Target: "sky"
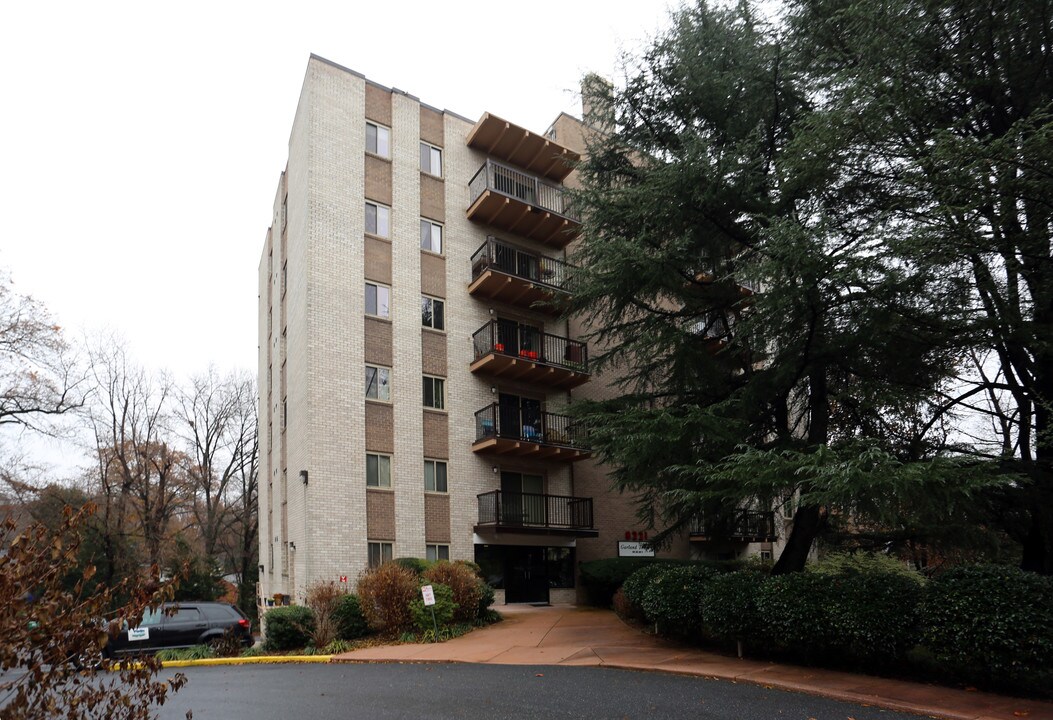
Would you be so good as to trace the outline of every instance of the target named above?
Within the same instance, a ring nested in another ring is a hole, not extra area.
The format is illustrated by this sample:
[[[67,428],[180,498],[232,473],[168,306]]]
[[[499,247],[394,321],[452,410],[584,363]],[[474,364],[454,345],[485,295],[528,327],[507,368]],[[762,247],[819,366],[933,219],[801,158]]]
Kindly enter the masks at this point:
[[[311,52],[420,98],[422,102],[474,119],[488,111],[541,133],[561,111],[580,117],[579,81],[589,71],[616,78],[620,54],[638,50],[666,24],[671,3],[666,0],[533,0],[529,3],[388,0],[384,2],[179,2],[40,2],[7,3],[0,35],[0,145],[4,166],[0,178],[0,206],[6,223],[0,239],[0,268],[10,271],[17,290],[44,303],[73,339],[102,330],[117,332],[142,365],[184,377],[215,365],[219,370],[256,369],[257,267],[307,62]]]

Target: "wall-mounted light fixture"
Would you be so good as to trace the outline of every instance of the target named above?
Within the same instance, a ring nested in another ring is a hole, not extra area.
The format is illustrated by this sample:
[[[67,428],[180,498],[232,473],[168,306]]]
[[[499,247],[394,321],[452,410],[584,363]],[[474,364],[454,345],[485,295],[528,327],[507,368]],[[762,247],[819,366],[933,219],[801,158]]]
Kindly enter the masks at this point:
[[[299,477],[301,481],[304,485],[308,484],[308,470],[301,470],[299,473]]]
[[[288,545],[291,551],[295,551],[296,547],[295,542],[291,541],[290,541]]]
[[[491,394],[496,394],[497,391],[496,386],[491,386],[490,388]]]
[[[499,473],[499,467],[497,466],[492,466],[492,472],[495,474]]]

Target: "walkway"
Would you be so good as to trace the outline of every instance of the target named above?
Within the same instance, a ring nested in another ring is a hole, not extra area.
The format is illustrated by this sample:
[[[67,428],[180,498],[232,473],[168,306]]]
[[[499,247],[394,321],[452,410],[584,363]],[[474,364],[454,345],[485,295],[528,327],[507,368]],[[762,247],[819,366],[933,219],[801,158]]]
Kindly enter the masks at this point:
[[[1053,703],[1015,699],[997,695],[820,669],[738,659],[692,648],[631,629],[609,610],[571,606],[533,607],[512,605],[498,608],[505,621],[440,644],[409,644],[361,649],[332,657],[333,662],[452,662],[532,665],[581,665],[677,673],[745,682],[941,718],[977,720],[1053,720]]]

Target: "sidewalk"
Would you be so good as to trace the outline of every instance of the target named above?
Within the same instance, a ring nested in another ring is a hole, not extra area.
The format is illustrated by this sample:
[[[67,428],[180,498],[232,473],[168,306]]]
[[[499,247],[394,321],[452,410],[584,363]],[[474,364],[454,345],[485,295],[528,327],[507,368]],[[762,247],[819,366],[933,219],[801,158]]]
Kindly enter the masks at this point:
[[[1053,720],[1053,703],[1015,699],[997,695],[820,669],[733,658],[688,647],[639,632],[623,623],[612,611],[574,606],[533,607],[512,605],[498,608],[505,621],[440,644],[412,644],[367,648],[331,657],[333,662],[459,662],[528,665],[579,665],[668,672],[752,683],[895,710],[955,720]]]

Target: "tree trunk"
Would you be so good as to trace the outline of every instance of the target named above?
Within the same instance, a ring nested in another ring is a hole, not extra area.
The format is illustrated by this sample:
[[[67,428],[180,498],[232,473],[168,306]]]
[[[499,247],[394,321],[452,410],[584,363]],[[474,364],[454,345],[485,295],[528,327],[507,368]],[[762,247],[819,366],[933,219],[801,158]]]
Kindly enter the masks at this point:
[[[818,506],[801,506],[794,514],[792,530],[783,551],[771,572],[772,575],[777,575],[798,572],[804,569],[811,547],[825,520],[825,515]]]

